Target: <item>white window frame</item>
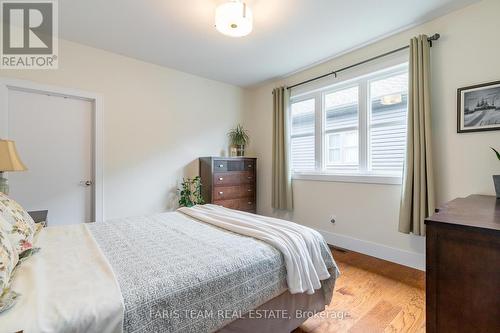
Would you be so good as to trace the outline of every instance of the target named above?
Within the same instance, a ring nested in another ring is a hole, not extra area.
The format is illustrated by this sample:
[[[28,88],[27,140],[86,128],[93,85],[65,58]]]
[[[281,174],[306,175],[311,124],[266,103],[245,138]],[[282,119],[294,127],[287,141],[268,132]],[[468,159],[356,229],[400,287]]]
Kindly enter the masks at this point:
[[[318,125],[317,115],[318,105],[317,100],[318,99],[314,98],[315,102],[314,110],[315,114],[315,126],[313,136],[314,134],[315,142],[315,157],[317,156],[318,152],[317,147],[318,149],[318,144],[317,140],[318,136],[317,134],[318,132],[317,123]],[[313,99],[309,94],[304,96],[295,98],[293,99],[293,103],[299,103],[308,100]],[[291,144],[293,138],[302,137],[307,135],[296,135],[290,134],[290,142]],[[317,170],[318,169],[317,158],[315,161],[315,169]],[[292,120],[290,115],[289,119],[289,123],[290,129],[291,129],[291,122]],[[289,111],[290,113],[291,111],[291,106]],[[307,171],[310,172],[315,172],[313,171]],[[290,131],[291,134],[291,130]]]
[[[401,73],[408,71],[408,63],[406,59],[398,62],[394,66],[394,62],[373,72],[348,79],[321,87],[317,87],[313,90],[294,95],[290,99],[291,104],[310,99],[315,99],[315,160],[316,170],[300,172],[296,171],[292,172],[292,178],[299,180],[327,181],[361,183],[388,184],[398,185],[402,183],[402,174],[394,174],[376,173],[370,170],[369,161],[370,157],[369,146],[369,133],[371,109],[369,85],[371,81],[375,81]],[[351,171],[344,168],[326,167],[327,154],[326,150],[325,111],[325,95],[338,91],[346,89],[354,86],[358,86],[358,148],[358,158],[359,170]]]
[[[324,135],[325,145],[324,157],[325,163],[325,169],[330,169],[343,168],[351,166],[357,166],[359,163],[359,157],[358,160],[358,164],[351,164],[353,165],[345,164],[341,164],[329,163],[330,150],[339,150],[339,155],[343,158],[345,153],[345,149],[353,148],[355,146],[347,146],[342,144],[337,148],[331,148],[330,146],[329,139],[331,136],[338,135],[343,144],[345,137],[344,133],[354,132],[354,129],[351,129],[351,131],[347,130],[341,131],[343,132],[337,131],[329,131],[328,133],[326,130]],[[359,153],[359,141],[356,146]],[[357,125],[355,131],[358,131]]]
[[[327,148],[326,139],[325,118],[326,114],[325,101],[325,96],[333,93],[354,87],[358,87],[358,122],[357,126],[358,134],[358,148],[359,146],[358,155],[358,164],[361,169],[361,160],[359,155],[361,150],[360,131],[360,118],[361,104],[360,99],[361,95],[361,89],[360,85],[358,81],[350,82],[338,84],[332,87],[320,91],[322,99],[322,107],[319,111],[322,124],[321,126],[322,130],[321,135],[321,139],[323,143],[324,148],[322,156],[315,156],[321,160],[321,166],[320,170],[324,170],[324,172],[330,172],[339,174],[350,165],[327,167],[326,159],[326,146]],[[351,165],[352,167],[357,165]]]

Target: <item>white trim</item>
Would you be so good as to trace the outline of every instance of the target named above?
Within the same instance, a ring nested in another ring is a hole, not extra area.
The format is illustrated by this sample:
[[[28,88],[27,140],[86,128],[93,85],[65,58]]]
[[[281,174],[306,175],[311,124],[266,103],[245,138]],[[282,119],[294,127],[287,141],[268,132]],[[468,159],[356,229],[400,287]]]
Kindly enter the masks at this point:
[[[360,170],[368,170],[369,166],[369,157],[368,153],[369,147],[369,130],[370,128],[368,124],[369,121],[368,108],[371,104],[368,100],[369,90],[368,85],[368,81],[366,78],[359,81],[358,88],[358,164]]]
[[[3,134],[7,133],[8,131],[8,112],[5,111],[8,110],[8,90],[6,86],[1,83],[1,80],[0,82],[0,138],[2,138]]]
[[[93,106],[93,134],[94,140],[93,147],[94,157],[93,166],[94,180],[93,195],[94,201],[93,205],[94,213],[94,219],[97,223],[103,221],[104,215],[103,192],[104,187],[103,180],[103,118],[102,120],[103,107],[102,96],[98,94],[79,90],[35,83],[23,80],[4,78],[0,77],[0,137],[8,137],[8,89],[30,92],[49,94],[55,96],[67,97],[86,100],[92,102]]]
[[[402,176],[394,175],[368,174],[343,174],[333,173],[297,172],[292,173],[292,179],[295,180],[321,181],[330,182],[362,183],[369,184],[402,185]]]
[[[347,236],[321,230],[317,229],[323,236],[328,244],[341,248],[361,253],[385,260],[424,271],[425,271],[425,253],[412,252],[399,249],[376,243],[354,238]]]
[[[324,144],[325,146],[324,139],[324,124],[323,120],[324,108],[324,94],[318,91],[314,94],[315,104],[315,134],[314,132],[315,138],[315,163],[316,169],[322,169],[324,164],[323,155],[324,155],[323,150]]]

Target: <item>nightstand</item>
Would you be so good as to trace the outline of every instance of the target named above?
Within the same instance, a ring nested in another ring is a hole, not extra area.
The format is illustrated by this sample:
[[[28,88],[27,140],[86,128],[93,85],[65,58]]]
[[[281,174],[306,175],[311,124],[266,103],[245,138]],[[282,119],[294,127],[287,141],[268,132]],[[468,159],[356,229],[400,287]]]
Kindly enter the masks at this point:
[[[47,226],[48,222],[48,218],[47,220],[48,214],[48,210],[41,210],[39,211],[29,211],[28,213],[33,219],[35,223],[40,223],[45,226]]]

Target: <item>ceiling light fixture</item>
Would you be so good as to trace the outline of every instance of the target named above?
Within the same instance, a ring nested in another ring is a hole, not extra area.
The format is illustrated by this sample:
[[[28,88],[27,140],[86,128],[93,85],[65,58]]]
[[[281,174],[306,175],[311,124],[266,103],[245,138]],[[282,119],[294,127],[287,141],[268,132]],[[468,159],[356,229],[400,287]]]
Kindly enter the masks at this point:
[[[215,27],[222,34],[233,37],[242,37],[247,35],[253,30],[253,17],[251,9],[245,3],[240,0],[233,0],[220,5],[216,8],[215,19]]]

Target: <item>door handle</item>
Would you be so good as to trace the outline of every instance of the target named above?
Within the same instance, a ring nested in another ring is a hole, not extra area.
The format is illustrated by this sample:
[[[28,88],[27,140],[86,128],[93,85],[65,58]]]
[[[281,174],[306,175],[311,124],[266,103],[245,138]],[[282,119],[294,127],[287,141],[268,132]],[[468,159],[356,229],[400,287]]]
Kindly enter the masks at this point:
[[[86,181],[81,181],[80,184],[84,186],[88,187],[92,185],[93,185],[93,181],[88,180]]]

